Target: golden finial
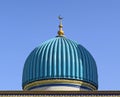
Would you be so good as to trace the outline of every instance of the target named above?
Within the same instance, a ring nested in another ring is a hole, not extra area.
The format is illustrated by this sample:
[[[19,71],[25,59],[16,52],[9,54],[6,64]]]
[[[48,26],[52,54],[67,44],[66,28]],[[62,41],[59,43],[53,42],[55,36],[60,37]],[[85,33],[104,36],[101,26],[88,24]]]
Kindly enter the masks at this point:
[[[64,36],[64,31],[61,29],[63,28],[62,21],[63,18],[59,16],[58,18],[60,21],[59,27],[58,36]]]

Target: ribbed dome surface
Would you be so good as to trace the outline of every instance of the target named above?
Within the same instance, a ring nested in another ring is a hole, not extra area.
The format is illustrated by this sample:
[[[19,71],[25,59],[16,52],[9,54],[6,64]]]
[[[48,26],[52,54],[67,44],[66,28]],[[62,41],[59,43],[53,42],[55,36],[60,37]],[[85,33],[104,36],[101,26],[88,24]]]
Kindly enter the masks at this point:
[[[98,78],[96,64],[93,58],[89,52],[82,46],[73,41],[68,39],[64,37],[57,37],[55,38],[54,38],[45,42],[44,43],[33,50],[28,57],[25,63],[23,71],[23,76],[22,83],[23,87],[28,84],[39,80],[52,79],[69,79],[78,80],[82,81],[87,82],[93,85],[97,88],[98,86]]]

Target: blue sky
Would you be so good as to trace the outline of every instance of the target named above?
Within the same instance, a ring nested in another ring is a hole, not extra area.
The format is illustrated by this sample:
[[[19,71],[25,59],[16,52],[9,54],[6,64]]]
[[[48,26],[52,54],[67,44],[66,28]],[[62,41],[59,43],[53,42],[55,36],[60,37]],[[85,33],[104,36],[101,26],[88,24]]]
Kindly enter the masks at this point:
[[[0,90],[21,90],[22,78],[22,72],[25,60],[31,51],[37,46],[43,42],[52,38],[57,35],[58,27],[59,22],[57,17],[60,15],[64,17],[63,23],[64,27],[65,36],[68,38],[73,40],[84,46],[92,54],[96,61],[98,69],[99,79],[99,90],[120,90],[120,52],[120,0],[0,0]]]

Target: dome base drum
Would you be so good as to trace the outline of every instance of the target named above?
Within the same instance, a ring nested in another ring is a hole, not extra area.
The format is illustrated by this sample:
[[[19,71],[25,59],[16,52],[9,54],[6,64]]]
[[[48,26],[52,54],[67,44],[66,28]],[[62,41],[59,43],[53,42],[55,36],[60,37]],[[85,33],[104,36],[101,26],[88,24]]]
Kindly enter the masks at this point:
[[[88,83],[82,81],[70,80],[68,80],[64,79],[66,80],[61,79],[63,80],[59,79],[56,79],[52,80],[45,80],[33,82],[29,84],[24,87],[24,90],[34,90],[49,91],[64,91],[62,90],[67,91],[72,91],[70,90],[74,91],[87,90],[96,90],[96,87]]]

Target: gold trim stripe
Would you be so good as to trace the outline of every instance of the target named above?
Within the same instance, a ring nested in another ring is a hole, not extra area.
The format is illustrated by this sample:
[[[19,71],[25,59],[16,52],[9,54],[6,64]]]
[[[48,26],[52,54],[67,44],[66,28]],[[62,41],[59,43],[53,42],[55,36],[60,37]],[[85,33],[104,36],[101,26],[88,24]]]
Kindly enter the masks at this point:
[[[32,87],[34,87],[39,85],[52,84],[56,84],[58,83],[61,84],[59,83],[64,84],[62,83],[67,84],[72,84],[81,86],[85,86],[91,89],[92,90],[97,90],[95,86],[90,84],[91,83],[84,82],[82,81],[70,80],[56,79],[52,80],[46,80],[36,81],[28,84],[24,86],[23,90],[24,88],[24,90],[28,90]]]

